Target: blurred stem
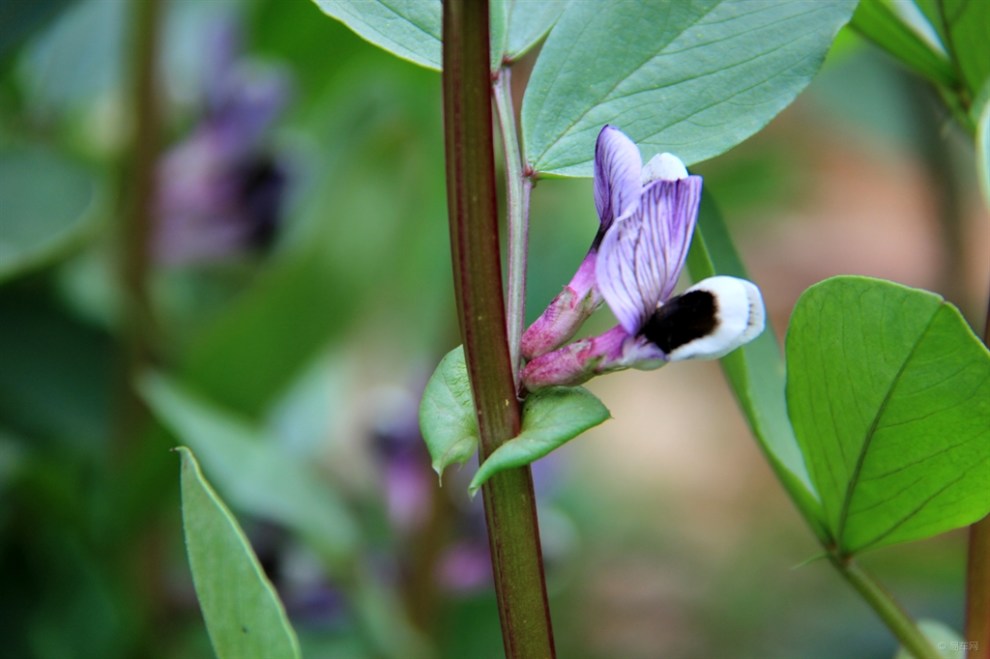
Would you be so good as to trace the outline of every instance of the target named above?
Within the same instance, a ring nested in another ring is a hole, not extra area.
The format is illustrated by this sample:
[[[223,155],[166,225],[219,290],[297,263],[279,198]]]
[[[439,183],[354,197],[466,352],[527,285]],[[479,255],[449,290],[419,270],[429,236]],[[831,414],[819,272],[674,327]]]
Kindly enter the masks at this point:
[[[510,68],[506,66],[500,70],[493,91],[505,161],[508,233],[508,267],[506,312],[509,349],[514,381],[518,387],[518,375],[520,364],[520,343],[525,321],[525,301],[529,219],[529,205],[532,179],[524,170],[512,96]]]
[[[122,173],[122,193],[121,262],[123,354],[117,429],[119,447],[125,448],[140,431],[146,418],[146,410],[134,387],[135,377],[147,364],[151,355],[152,314],[148,294],[148,282],[150,266],[150,240],[155,190],[155,174],[160,144],[160,113],[158,91],[159,82],[157,66],[163,1],[159,0],[145,0],[133,4],[134,15],[132,41],[133,62],[131,85],[131,105],[134,124],[130,139],[131,154]]]
[[[965,629],[964,640],[976,644],[975,650],[966,655],[968,659],[990,659],[990,515],[970,526],[968,537],[968,552],[966,580]],[[990,347],[990,300],[988,300],[987,314],[984,327],[983,342]]]
[[[829,552],[829,559],[842,575],[874,610],[906,649],[917,659],[941,659],[941,656],[922,633],[913,620],[875,579],[852,559],[840,557],[833,552]]]
[[[481,460],[485,458],[503,442],[517,435],[520,425],[520,406],[516,395],[508,349],[500,263],[489,62],[489,5],[487,0],[446,0],[443,5],[443,96],[448,207],[455,292],[459,322],[481,439]],[[545,659],[555,657],[531,476],[528,467],[499,472],[482,487],[496,593],[506,656]]]

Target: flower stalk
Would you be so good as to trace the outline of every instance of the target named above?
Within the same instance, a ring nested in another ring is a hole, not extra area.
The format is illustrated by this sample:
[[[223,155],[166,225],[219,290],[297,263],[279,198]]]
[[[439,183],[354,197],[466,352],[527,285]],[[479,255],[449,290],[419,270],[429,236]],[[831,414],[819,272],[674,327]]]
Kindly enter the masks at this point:
[[[454,285],[460,329],[478,422],[482,460],[503,442],[519,434],[520,413],[508,347],[499,250],[489,58],[489,8],[487,0],[446,0],[443,5],[443,97],[448,206]],[[532,480],[528,467],[501,472],[485,483],[483,494],[496,593],[506,657],[542,659],[555,656],[544,576]]]
[[[509,351],[514,380],[518,387],[520,362],[520,344],[525,322],[525,306],[529,221],[529,205],[533,180],[524,170],[519,143],[511,85],[510,67],[506,66],[501,69],[495,82],[493,92],[504,156],[506,184],[508,239],[508,261],[506,310]]]
[[[968,536],[968,549],[966,579],[965,622],[964,639],[969,643],[975,644],[967,655],[967,659],[990,659],[990,515],[970,526]],[[987,316],[984,327],[983,338],[984,344],[990,346],[990,301],[988,301]]]

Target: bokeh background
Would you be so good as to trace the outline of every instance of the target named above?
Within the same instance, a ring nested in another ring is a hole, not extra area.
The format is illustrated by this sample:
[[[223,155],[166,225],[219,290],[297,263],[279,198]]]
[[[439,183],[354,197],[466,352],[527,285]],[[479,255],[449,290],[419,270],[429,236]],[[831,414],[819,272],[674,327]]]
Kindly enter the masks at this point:
[[[502,653],[480,507],[464,493],[469,467],[436,484],[415,426],[418,395],[438,358],[458,343],[448,254],[439,76],[377,50],[303,0],[165,0],[160,20],[159,140],[153,205],[148,213],[145,306],[135,321],[125,255],[134,251],[128,206],[142,144],[132,93],[138,0],[11,0],[0,7],[0,629],[6,657],[210,657],[182,546],[176,439],[133,396],[137,371],[164,371],[219,409],[264,430],[280,451],[315,466],[352,515],[361,536],[360,572],[342,574],[281,523],[234,508],[280,592],[309,657],[404,656],[398,630],[417,629],[434,657],[499,657]],[[751,439],[716,363],[678,363],[655,372],[611,374],[589,384],[615,417],[534,466],[558,653],[560,657],[891,657],[896,647],[888,632],[824,560]],[[990,230],[975,185],[972,152],[924,86],[846,31],[814,84],[763,131],[727,154],[695,168],[723,212],[781,337],[797,297],[809,285],[834,274],[867,274],[940,292],[981,328],[987,294]],[[598,226],[589,180],[546,179],[534,189],[527,314],[535,317],[573,273]],[[964,549],[960,533],[862,557],[912,613],[961,627]],[[588,330],[605,328],[612,320],[603,310]]]

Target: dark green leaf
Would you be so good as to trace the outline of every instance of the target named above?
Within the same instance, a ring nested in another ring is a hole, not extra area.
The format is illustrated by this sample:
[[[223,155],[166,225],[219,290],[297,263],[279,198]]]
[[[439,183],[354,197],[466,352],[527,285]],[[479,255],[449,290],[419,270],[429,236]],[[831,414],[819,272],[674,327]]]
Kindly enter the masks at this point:
[[[884,0],[861,0],[851,22],[852,27],[913,70],[931,81],[949,88],[954,87],[957,81],[951,65],[943,53],[937,52],[900,19]]]
[[[193,396],[163,376],[148,376],[142,383],[142,391],[154,413],[184,443],[193,447],[227,499],[236,507],[251,514],[283,524],[297,532],[313,546],[317,553],[332,563],[341,563],[354,555],[358,533],[356,524],[337,494],[311,464],[297,460],[280,448],[275,441],[244,421]]]
[[[990,76],[990,3],[985,0],[938,0],[939,10],[944,32],[948,35],[947,46],[951,55],[955,60],[968,87],[971,100],[979,93]]]
[[[819,538],[825,539],[824,517],[788,416],[785,397],[784,362],[773,329],[768,327],[759,338],[722,358],[721,365],[753,433],[777,476]],[[704,195],[697,227],[687,261],[691,277],[696,281],[718,274],[749,278],[740,260],[718,210],[709,196]]]
[[[441,476],[445,468],[453,463],[462,464],[477,451],[479,437],[471,389],[464,359],[463,348],[459,346],[444,357],[427,383],[420,406],[419,417],[421,431],[431,457],[434,470]]]
[[[583,388],[553,387],[530,394],[524,402],[521,432],[518,436],[502,444],[482,463],[469,485],[469,491],[473,494],[494,474],[503,470],[527,465],[540,458],[589,429],[607,420],[610,416],[609,411],[599,399]]]
[[[301,657],[298,641],[274,588],[266,576],[236,520],[203,476],[192,452],[186,448],[177,448],[181,458],[181,482],[183,521],[189,560],[197,595],[215,652],[220,659],[264,659]]]
[[[596,136],[605,122],[615,124],[641,146],[647,158],[660,151],[672,151],[688,164],[718,155],[752,135],[792,101],[817,72],[836,33],[852,14],[856,0],[807,1],[803,0],[702,0],[691,2],[639,1],[573,3],[561,16],[542,49],[525,94],[522,116],[526,158],[538,171],[570,176],[590,176]]]
[[[55,258],[70,247],[93,228],[96,181],[90,173],[53,152],[31,148],[0,152],[0,254],[0,281]]]
[[[829,528],[841,552],[851,553],[870,548],[923,538],[974,522],[990,512],[990,354],[970,330],[956,309],[930,293],[864,277],[835,277],[809,288],[796,304],[787,337],[787,393],[790,416],[822,502]]]

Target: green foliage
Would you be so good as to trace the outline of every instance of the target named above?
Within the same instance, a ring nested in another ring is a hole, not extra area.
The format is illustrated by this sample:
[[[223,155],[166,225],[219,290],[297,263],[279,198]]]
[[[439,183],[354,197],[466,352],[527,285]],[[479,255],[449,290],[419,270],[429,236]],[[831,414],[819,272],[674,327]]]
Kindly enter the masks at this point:
[[[847,553],[927,537],[977,521],[990,510],[990,356],[956,310],[933,294],[863,277],[836,277],[809,288],[797,303],[787,336],[787,398],[791,419],[822,502],[828,526],[840,552]]]
[[[531,0],[506,0],[508,15],[507,44],[504,52],[509,59],[515,60],[522,56],[546,35],[566,9],[571,0],[555,0],[551,1]]]
[[[91,173],[54,152],[37,148],[21,148],[0,152],[0,198],[3,208],[0,214],[0,281],[56,258],[93,229],[95,217],[93,211],[96,199],[97,181]],[[35,185],[37,180],[45,180],[45,186]]]
[[[951,64],[943,53],[936,50],[904,23],[885,0],[861,0],[851,22],[852,27],[900,60],[906,65],[935,83],[950,87],[954,86],[957,82],[956,76]]]
[[[301,657],[298,641],[274,588],[266,576],[236,520],[202,474],[192,451],[184,447],[177,449],[181,459],[181,483],[183,520],[189,561],[197,594],[215,652],[220,659],[267,659]]]
[[[609,411],[599,399],[583,388],[553,387],[530,394],[524,402],[520,434],[497,448],[480,466],[469,486],[469,492],[473,494],[494,474],[506,469],[525,466],[544,456],[589,429],[602,423],[610,417]]]
[[[990,4],[984,0],[937,0],[939,32],[943,39],[943,43],[957,63],[962,77],[969,89],[971,98],[980,92],[990,76],[990,40],[987,36],[990,25]]]
[[[596,136],[604,123],[615,123],[650,156],[659,151],[674,151],[687,165],[720,154],[755,133],[793,100],[818,70],[837,31],[848,20],[856,4],[854,0],[809,3],[803,0],[769,3],[708,0],[692,3],[648,2],[575,3],[569,6],[548,37],[530,79],[521,114],[526,158],[539,172],[573,176],[590,176]]]
[[[597,398],[585,389],[557,387],[531,394],[524,400],[520,435],[504,443],[482,463],[469,485],[472,495],[489,477],[502,470],[527,465],[544,456],[586,430],[609,419],[609,412]],[[434,469],[439,476],[448,465],[465,463],[477,451],[479,439],[469,380],[465,365],[462,347],[458,347],[445,356],[428,382],[420,406],[420,428],[431,456]]]
[[[312,465],[293,458],[272,439],[242,420],[195,397],[164,376],[148,376],[143,383],[143,392],[154,413],[183,443],[192,446],[227,498],[238,508],[257,516],[283,524],[307,540],[318,554],[333,564],[340,564],[354,555],[358,534],[357,526],[341,500]]]
[[[432,460],[433,468],[441,477],[444,469],[452,464],[463,464],[477,451],[479,439],[471,389],[464,358],[463,347],[458,346],[444,357],[426,385],[419,410],[420,429]]]
[[[820,539],[824,539],[823,514],[787,413],[785,394],[784,362],[772,327],[767,327],[760,337],[722,358],[721,364],[753,433],[776,474]],[[706,195],[702,201],[698,222],[687,262],[690,275],[696,281],[718,274],[749,278],[737,253],[720,214],[712,199]]]
[[[442,3],[438,0],[314,0],[323,12],[343,23],[367,41],[401,58],[434,70],[441,70],[442,40]],[[506,32],[509,8],[500,0],[491,0],[490,5],[491,27],[491,65],[493,71],[500,66],[506,43]],[[543,24],[545,11],[540,11],[540,23],[525,26],[524,33],[510,43],[523,50],[530,45],[523,41],[527,38],[538,38],[549,26]],[[535,30],[543,30],[532,37],[527,37]]]

